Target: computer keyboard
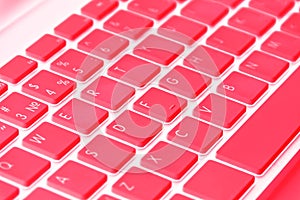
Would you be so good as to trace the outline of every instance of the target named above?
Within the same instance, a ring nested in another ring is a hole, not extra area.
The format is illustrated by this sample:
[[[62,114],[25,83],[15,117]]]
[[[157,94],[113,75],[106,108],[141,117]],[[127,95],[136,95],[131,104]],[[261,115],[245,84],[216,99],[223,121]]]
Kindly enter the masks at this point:
[[[15,54],[0,66],[0,199],[97,199],[101,200],[128,199],[154,200],[159,199],[185,200],[192,199],[299,199],[300,195],[296,188],[300,183],[291,174],[298,177],[300,166],[299,162],[300,94],[298,87],[300,78],[299,60],[300,56],[300,22],[299,1],[289,0],[148,0],[87,0],[82,2],[79,12],[66,13],[61,22],[39,37],[30,45],[24,47],[24,54]],[[288,182],[289,187],[283,186]]]

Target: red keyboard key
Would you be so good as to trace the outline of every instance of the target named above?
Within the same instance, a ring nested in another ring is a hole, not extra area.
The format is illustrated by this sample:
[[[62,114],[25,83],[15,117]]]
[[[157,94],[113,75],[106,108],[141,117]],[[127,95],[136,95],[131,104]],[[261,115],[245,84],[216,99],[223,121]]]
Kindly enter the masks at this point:
[[[240,10],[236,12],[234,16],[231,17],[228,21],[229,25],[233,26],[237,28],[248,32],[253,34],[257,36],[261,36],[264,34],[275,24],[276,20],[274,17],[268,15],[261,12],[259,12],[253,9],[247,8],[241,8]]]
[[[129,45],[129,41],[128,40],[112,34],[98,29],[95,29],[88,35],[78,43],[78,48],[84,51],[88,52],[105,59],[111,60],[127,47]]]
[[[15,182],[27,187],[31,185],[34,182],[47,171],[50,167],[50,162],[37,156],[16,147],[14,147],[11,149],[0,158],[0,175]]]
[[[182,43],[190,45],[192,44],[205,34],[207,30],[206,26],[187,19],[179,16],[172,16],[172,17],[168,19],[165,23],[160,26],[158,30],[158,33],[162,35],[170,38]]]
[[[97,79],[93,82],[81,92],[81,97],[92,102],[105,107],[112,110],[116,110],[118,109],[128,101],[135,93],[135,89],[122,83],[113,80],[106,77],[101,76],[101,77]]]
[[[232,72],[222,83],[218,85],[217,89],[218,93],[222,94],[226,96],[245,103],[249,104],[253,104],[266,92],[268,88],[268,84],[266,83],[253,78],[242,74],[237,72]]]
[[[78,152],[78,159],[79,159],[92,165],[100,168],[112,173],[116,173],[121,170],[124,165],[135,155],[135,149],[119,142],[113,140],[101,135],[98,135],[94,138]]]
[[[285,61],[259,51],[255,51],[247,58],[241,63],[239,69],[242,71],[252,75],[270,82],[274,82],[288,69],[289,65],[289,63]]]
[[[190,70],[179,66],[176,66],[160,80],[159,85],[160,86],[166,89],[171,91],[189,98],[195,98],[206,89],[211,82],[210,78],[206,76]]]
[[[156,65],[138,58],[128,54],[124,56],[108,69],[108,75],[109,75],[118,79],[129,83],[139,87],[143,87],[152,80],[155,76],[159,74],[160,70],[160,67]]]
[[[93,25],[93,21],[92,20],[82,16],[75,14],[73,14],[70,16],[60,24],[54,29],[55,33],[59,35],[68,39],[73,40],[75,39],[87,30]]]
[[[0,197],[5,200],[14,199],[19,195],[19,189],[16,187],[2,181],[0,181]]]
[[[1,150],[7,145],[15,139],[19,134],[19,133],[18,129],[17,129],[2,122],[0,122],[0,150]]]
[[[137,55],[145,58],[163,65],[168,65],[178,57],[184,50],[184,46],[157,36],[155,35],[150,35],[135,47],[133,52]]]
[[[276,199],[278,200],[281,199],[297,200],[300,196],[300,192],[297,188],[299,187],[300,181],[300,152],[298,149],[298,151],[294,156],[292,159],[283,169],[271,183],[257,199],[259,200]]]
[[[77,99],[71,99],[71,100],[58,110],[52,117],[53,121],[67,127],[77,131],[84,134],[89,134],[104,121],[108,118],[108,113],[107,111],[87,103],[81,100]]]
[[[51,63],[51,69],[53,70],[61,73],[72,78],[74,78],[80,81],[85,81],[99,70],[101,69],[103,65],[103,61],[99,59],[94,57],[75,50],[73,49],[69,49],[63,54],[61,56]]]
[[[278,1],[270,0],[251,0],[248,4],[252,7],[268,13],[277,17],[282,17],[290,10],[294,7],[295,3],[295,1],[293,0],[282,0]]]
[[[82,8],[81,11],[83,14],[99,20],[103,18],[114,10],[118,7],[119,3],[117,0],[93,0],[95,1],[91,1]]]
[[[141,0],[132,0],[128,5],[128,9],[136,12],[149,17],[159,20],[166,16],[169,13],[176,7],[176,2],[173,0],[153,0],[149,1]]]
[[[296,61],[300,56],[300,38],[281,32],[276,31],[262,44],[261,49],[270,53],[289,60],[292,61]]]
[[[233,101],[224,98],[215,94],[210,94],[194,109],[193,114],[195,116],[201,119],[225,128],[231,128],[239,119],[246,111],[246,107]]]
[[[248,50],[255,42],[255,37],[251,35],[245,33],[231,28],[229,27],[223,26],[218,29],[207,39],[206,43],[217,48],[236,55],[240,56]]]
[[[169,177],[177,180],[181,178],[185,175],[187,171],[191,169],[193,165],[197,162],[198,156],[195,154],[165,142],[159,142],[142,158],[141,163],[142,166],[154,171],[162,174]]]
[[[122,10],[120,10],[107,20],[103,25],[105,29],[121,34],[132,39],[137,39],[140,37],[153,26],[153,21],[144,17],[138,15],[133,13]]]
[[[223,133],[221,129],[214,127],[190,117],[185,117],[182,121],[175,126],[168,134],[167,136],[168,140],[183,146],[189,148],[202,154],[204,154],[222,137]]]
[[[228,54],[226,54],[222,52],[205,46],[199,46],[193,50],[184,60],[184,65],[201,72],[203,72],[216,77],[221,75],[225,70],[229,68],[234,61],[234,57]]]
[[[231,6],[229,7],[234,8],[238,6],[239,4],[243,2],[243,0],[214,0],[217,1],[226,5]]]
[[[294,13],[282,24],[281,29],[281,30],[287,32],[296,36],[300,37],[300,22],[299,24],[300,18],[300,13]]]
[[[37,188],[27,196],[24,200],[36,200],[45,199],[52,200],[50,199],[61,200],[67,200],[67,199],[63,197],[48,190],[38,187],[39,188]]]
[[[171,122],[178,115],[179,115],[187,105],[187,101],[184,99],[156,88],[150,88],[147,92],[134,103],[133,108],[138,111],[142,113],[158,119],[165,122]]]
[[[183,186],[183,190],[188,193],[193,195],[199,198],[216,199],[239,199],[249,188],[254,182],[255,178],[250,175],[227,166],[213,161],[208,161],[205,165],[201,167],[199,171],[194,174],[190,180]]]
[[[73,133],[54,125],[47,122],[44,122],[22,140],[24,146],[56,160],[60,160],[64,156],[73,148],[78,144],[80,140],[79,136]]]
[[[22,91],[23,91],[42,100],[46,101],[53,104],[57,104],[58,103],[71,93],[76,87],[76,83],[61,76],[55,74],[51,72],[44,70],[42,70],[28,81],[22,86]]]
[[[46,180],[49,186],[66,193],[80,199],[87,199],[101,187],[107,180],[107,176],[100,172],[73,161],[68,161]]]
[[[217,2],[212,1],[208,0],[194,0],[190,2],[181,10],[181,14],[184,16],[191,18],[195,20],[209,25],[212,26],[216,25],[222,18],[226,16],[229,11],[229,9],[225,6]]]
[[[162,131],[162,124],[158,122],[153,120],[131,111],[127,110],[121,114],[113,121],[106,127],[106,132],[111,135],[122,140],[139,147],[143,147],[145,146]]]
[[[19,82],[34,70],[36,69],[38,65],[37,62],[22,56],[19,56],[19,55],[15,57],[6,64],[0,68],[0,78],[11,83],[15,84]]]
[[[120,200],[116,198],[109,195],[102,195],[96,200]],[[126,0],[122,0],[124,1]]]
[[[0,81],[0,96],[7,92],[8,88],[8,85]]]
[[[131,199],[140,199],[147,200],[160,199],[171,188],[172,183],[170,181],[158,176],[151,173],[135,167],[133,167],[127,171],[112,187],[112,191],[117,194],[126,198]]]
[[[47,113],[48,109],[47,105],[28,97],[18,93],[15,92],[10,94],[10,95],[0,102],[0,118],[5,120],[16,125],[26,128],[30,127],[33,123],[37,122],[43,115]]]
[[[269,166],[283,151],[287,146],[299,132],[300,114],[300,93],[294,91],[298,91],[298,87],[300,78],[300,68],[298,68],[267,100],[243,125],[219,150],[217,153],[217,157],[222,160],[257,174],[262,174]]]
[[[192,199],[187,197],[180,194],[176,194],[172,196],[170,200],[192,200]]]
[[[66,45],[66,41],[62,39],[51,35],[47,34],[43,36],[28,48],[26,50],[26,54],[34,58],[42,61],[46,61],[47,60],[59,51]]]

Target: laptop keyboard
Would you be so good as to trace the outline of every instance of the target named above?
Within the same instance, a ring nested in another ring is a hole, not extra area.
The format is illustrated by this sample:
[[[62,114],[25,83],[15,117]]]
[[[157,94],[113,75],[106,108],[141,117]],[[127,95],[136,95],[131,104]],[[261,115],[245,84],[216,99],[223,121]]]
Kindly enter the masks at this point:
[[[73,13],[52,29],[54,33],[46,33],[26,49],[26,55],[17,55],[0,67],[0,199],[124,199],[171,199],[175,200],[192,199],[252,199],[247,196],[299,134],[300,96],[298,87],[300,78],[299,60],[300,56],[300,23],[299,2],[292,0],[253,0],[249,1],[235,0],[147,0],[93,0],[82,6],[80,13]],[[300,183],[293,179],[290,183],[290,190],[285,187],[282,194],[275,193],[274,184],[284,185],[279,180],[287,181],[281,173],[259,199],[266,199],[275,195],[284,198],[284,193],[300,198],[293,188]],[[295,165],[299,166],[299,152],[284,169],[284,174],[297,173]],[[20,91],[14,91],[15,86],[20,86]]]

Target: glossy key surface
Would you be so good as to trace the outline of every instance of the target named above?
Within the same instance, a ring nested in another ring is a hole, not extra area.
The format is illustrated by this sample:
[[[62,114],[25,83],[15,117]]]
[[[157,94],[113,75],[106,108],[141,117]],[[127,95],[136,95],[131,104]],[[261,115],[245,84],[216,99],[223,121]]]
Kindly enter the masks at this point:
[[[266,39],[264,43],[262,44],[261,49],[275,55],[291,61],[296,61],[300,56],[300,38],[291,35],[283,32],[277,31],[276,31]]]
[[[129,199],[133,199],[136,200],[141,199],[145,200],[160,199],[171,187],[172,183],[168,180],[136,167],[132,167],[112,186],[112,191],[117,194]]]
[[[34,200],[47,199],[51,200],[49,199],[62,200],[67,200],[67,199],[61,196],[50,191],[43,188],[37,187],[39,188],[37,188],[26,197],[25,198],[24,200]]]
[[[142,166],[167,176],[174,179],[179,179],[196,163],[198,159],[197,155],[181,148],[175,146],[165,142],[159,142],[142,158],[141,163]]]
[[[159,74],[160,70],[159,66],[141,59],[128,54],[126,54],[120,59],[111,66],[108,70],[108,75],[124,81],[139,87],[143,87],[144,86],[152,80],[155,76]]]
[[[229,11],[229,9],[224,5],[214,1],[208,0],[193,0],[188,3],[181,11],[182,15],[193,19],[206,24],[212,26],[216,25],[222,18],[226,16]]]
[[[231,128],[240,118],[246,111],[246,107],[245,106],[238,103],[215,94],[210,94],[194,108],[193,113],[193,115],[201,119],[219,126],[221,126],[225,128]]]
[[[256,79],[240,73],[233,71],[229,76],[224,79],[220,85],[218,85],[217,89],[218,93],[225,95],[226,97],[230,97],[236,100],[249,104],[253,104],[265,93],[268,88],[268,84],[264,82],[260,81]]]
[[[58,160],[64,156],[73,148],[80,142],[79,136],[71,132],[52,124],[48,123],[49,122],[44,122],[29,134],[22,140],[24,146],[28,148],[38,152],[51,158]]]
[[[101,69],[103,65],[103,61],[93,56],[91,56],[73,49],[69,49],[61,55],[61,56],[51,63],[51,69],[65,75],[78,80],[81,81],[85,81],[93,75],[99,70]]]
[[[180,66],[176,66],[160,80],[159,85],[164,88],[173,92],[180,94],[189,98],[195,98],[209,86],[211,82],[210,78],[204,75],[190,70],[186,68],[184,68]]]
[[[76,84],[75,82],[58,75],[51,72],[50,71],[42,70],[37,74],[25,83],[23,85],[21,90],[25,92],[42,100],[46,101],[50,103],[56,104],[63,100],[66,97],[76,88]]]
[[[147,18],[141,16],[134,13],[123,10],[120,10],[107,20],[104,24],[104,28],[113,32],[118,33],[125,36],[133,39],[137,39],[143,35],[146,32],[153,26],[153,21]]]
[[[124,84],[103,76],[101,76],[92,83],[81,92],[81,97],[92,102],[105,107],[112,110],[116,110],[118,109],[130,99],[135,93],[135,89],[131,87]]]
[[[122,168],[135,154],[135,149],[119,142],[113,140],[101,135],[98,135],[94,138],[87,144],[78,152],[78,158],[83,161],[112,173],[115,173],[122,169]]]
[[[16,84],[28,75],[34,70],[36,69],[38,65],[37,62],[25,57],[19,55],[15,57],[3,66],[0,69],[0,78],[11,83]]]
[[[274,82],[288,69],[289,65],[289,63],[285,61],[265,53],[260,51],[254,51],[240,64],[239,69],[242,71],[252,75],[270,82]]]
[[[155,62],[160,63],[158,64],[168,65],[178,57],[184,50],[184,46],[181,45],[174,42],[155,35],[150,35],[147,37],[140,43],[135,47],[133,51],[135,55],[137,55]]]
[[[26,49],[26,54],[34,58],[42,61],[46,61],[60,50],[66,45],[66,41],[62,39],[55,36],[48,34],[46,34],[39,39],[36,42]]]
[[[5,200],[14,199],[18,196],[19,192],[19,189],[16,187],[5,182],[1,181],[0,182],[0,194],[1,198]]]
[[[200,153],[204,154],[222,137],[223,133],[224,132],[220,129],[195,119],[191,117],[186,117],[178,123],[168,134],[167,136],[168,140],[193,150]]]
[[[2,122],[0,122],[0,150],[2,149],[16,138],[19,134],[19,133],[18,129],[15,128]]]
[[[118,3],[119,4],[117,0],[96,0],[88,3],[83,7],[82,6],[81,12],[85,15],[89,16],[98,20],[102,19],[103,18],[118,7]]]
[[[143,15],[159,20],[163,18],[164,17],[176,7],[176,2],[173,0],[153,0],[149,1],[141,0],[132,0],[128,5],[128,9],[136,12]]]
[[[108,125],[106,129],[107,133],[120,139],[127,142],[139,147],[143,147],[149,143],[162,129],[162,124],[156,121],[150,119],[137,113],[127,110],[122,113],[113,121]]]
[[[110,33],[99,29],[95,29],[84,38],[78,43],[78,47],[79,49],[87,52],[105,59],[111,60],[127,47],[129,45],[129,41],[126,39]]]
[[[196,70],[216,77],[221,75],[225,70],[229,68],[234,61],[234,57],[230,55],[206,46],[200,46],[196,47],[184,60],[184,65]]]
[[[187,104],[186,100],[182,98],[166,92],[162,90],[155,88],[150,88],[145,94],[136,101],[135,102],[133,106],[134,109],[142,113],[158,119],[165,122],[171,122],[179,113],[183,111]]]
[[[180,194],[176,194],[172,196],[170,200],[192,200],[192,199],[187,197]]]
[[[293,0],[282,0],[278,1],[270,0],[251,0],[249,4],[252,7],[268,13],[277,17],[282,17],[291,9],[292,9],[295,4],[295,1]]]
[[[73,161],[68,161],[47,179],[47,183],[49,186],[66,193],[80,199],[87,199],[105,183],[107,179],[106,175],[100,172],[95,170]]]
[[[50,162],[37,156],[33,154],[16,147],[14,147],[11,149],[3,155],[1,156],[0,161],[0,175],[13,181],[27,187],[31,185],[34,182],[47,171],[50,167]]]
[[[162,35],[170,38],[182,43],[190,45],[197,41],[200,37],[204,35],[207,30],[207,28],[205,25],[198,23],[192,21],[183,17],[174,15],[159,27],[158,32],[158,33]]]
[[[282,30],[289,33],[294,35],[300,37],[300,22],[299,24],[300,18],[300,13],[294,13],[282,24],[281,29]]]
[[[298,68],[275,92],[246,122],[219,150],[217,153],[217,157],[222,160],[257,174],[262,174],[283,150],[286,146],[299,132],[300,112],[300,94],[298,91],[298,85],[300,78],[300,68]]]
[[[93,25],[93,21],[91,19],[75,14],[73,14],[70,16],[57,26],[54,28],[55,33],[65,38],[72,40],[76,39],[79,36],[83,33]]]
[[[254,177],[250,175],[227,166],[213,161],[208,161],[205,165],[201,167],[183,187],[184,191],[195,196],[199,198],[220,200],[223,199],[239,199],[249,188],[254,182]]]
[[[252,46],[255,42],[255,37],[251,35],[245,33],[229,27],[223,26],[222,26],[214,32],[207,40],[206,43],[217,48],[233,54],[239,56],[240,56]]]
[[[12,93],[3,100],[0,103],[0,117],[3,119],[16,125],[24,128],[28,128],[29,127],[45,114],[46,114],[48,110],[48,106],[36,100],[18,93],[14,92],[15,93]],[[18,102],[17,104],[15,103]]]
[[[0,96],[7,92],[8,88],[8,85],[7,84],[0,81]]]
[[[239,4],[243,2],[243,0],[214,0],[224,4],[229,6],[233,8],[237,7]]]
[[[84,134],[89,134],[96,128],[105,120],[107,119],[108,115],[108,111],[105,110],[90,104],[78,99],[74,98],[69,101],[57,111],[56,111],[52,117],[53,121],[67,127]]]

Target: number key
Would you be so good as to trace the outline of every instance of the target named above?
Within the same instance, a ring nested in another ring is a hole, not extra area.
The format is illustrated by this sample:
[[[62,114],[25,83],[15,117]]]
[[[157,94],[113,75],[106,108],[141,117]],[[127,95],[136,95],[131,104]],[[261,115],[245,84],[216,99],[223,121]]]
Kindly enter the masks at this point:
[[[31,95],[48,102],[51,103],[56,104],[58,103],[69,94],[76,88],[76,83],[72,81],[55,74],[45,70],[42,70],[22,86],[22,91],[23,91]]]

